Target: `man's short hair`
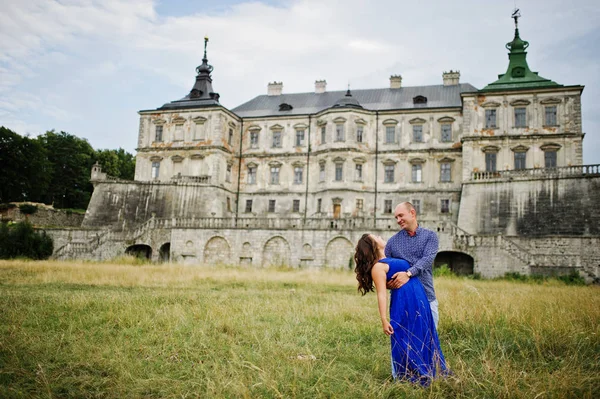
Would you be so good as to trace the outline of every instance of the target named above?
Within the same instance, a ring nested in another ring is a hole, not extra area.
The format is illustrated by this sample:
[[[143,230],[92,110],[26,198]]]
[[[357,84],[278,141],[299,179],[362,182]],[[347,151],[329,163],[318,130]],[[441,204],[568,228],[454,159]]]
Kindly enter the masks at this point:
[[[416,214],[416,210],[412,203],[405,201],[406,202],[402,202],[397,205],[396,208],[402,205],[404,205],[409,212],[412,210],[415,210],[415,214]]]

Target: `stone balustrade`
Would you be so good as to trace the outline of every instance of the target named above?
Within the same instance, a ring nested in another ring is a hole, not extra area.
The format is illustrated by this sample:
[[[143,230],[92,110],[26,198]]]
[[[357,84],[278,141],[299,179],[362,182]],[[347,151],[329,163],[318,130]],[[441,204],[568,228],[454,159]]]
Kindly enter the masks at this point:
[[[173,176],[171,179],[172,182],[191,183],[206,184],[210,184],[211,182],[211,176],[209,175],[194,176],[186,175],[181,175],[180,174]]]
[[[487,180],[496,180],[500,179],[509,180],[515,179],[548,178],[561,178],[568,177],[591,176],[600,176],[600,164],[592,164],[590,165],[579,165],[562,167],[548,168],[539,168],[501,171],[490,172],[486,171],[478,171],[472,173],[472,180],[476,181]]]

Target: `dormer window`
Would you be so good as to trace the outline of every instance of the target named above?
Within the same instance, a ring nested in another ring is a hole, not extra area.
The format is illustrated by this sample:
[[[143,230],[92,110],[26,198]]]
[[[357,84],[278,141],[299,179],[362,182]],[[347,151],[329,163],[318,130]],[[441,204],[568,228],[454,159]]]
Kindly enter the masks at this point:
[[[415,105],[420,104],[427,104],[427,99],[425,96],[419,95],[413,98],[413,102]]]
[[[285,103],[283,103],[279,105],[279,111],[291,111],[293,108],[293,106],[289,104]]]

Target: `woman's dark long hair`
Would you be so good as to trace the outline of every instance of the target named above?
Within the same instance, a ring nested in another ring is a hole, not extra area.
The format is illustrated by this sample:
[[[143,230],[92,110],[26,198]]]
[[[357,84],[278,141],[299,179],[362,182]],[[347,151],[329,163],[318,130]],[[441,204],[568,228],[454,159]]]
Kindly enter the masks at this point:
[[[364,234],[360,239],[357,244],[354,257],[356,267],[355,268],[356,278],[358,282],[358,291],[363,295],[370,291],[373,291],[373,280],[371,274],[371,269],[377,261],[378,252],[376,243],[369,234]]]

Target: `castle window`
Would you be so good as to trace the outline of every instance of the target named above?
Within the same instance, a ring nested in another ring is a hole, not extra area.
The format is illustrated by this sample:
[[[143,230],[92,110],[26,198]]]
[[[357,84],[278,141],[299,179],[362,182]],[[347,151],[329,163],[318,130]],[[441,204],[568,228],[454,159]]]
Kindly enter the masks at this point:
[[[255,166],[250,166],[252,167],[248,167],[248,184],[256,184],[257,167]]]
[[[526,113],[526,108],[524,107],[517,107],[513,109],[515,110],[514,111],[515,127],[525,127],[527,126]]]
[[[268,205],[268,211],[269,213],[273,213],[275,212],[276,200],[270,199]]]
[[[386,131],[385,142],[386,144],[390,144],[395,143],[396,139],[395,138],[395,134],[396,126],[392,126],[388,125],[387,127],[386,125]]]
[[[485,152],[486,171],[489,172],[496,172],[497,158],[497,153],[493,152],[494,153],[487,152],[486,154]]]
[[[321,127],[321,144],[325,144],[326,142],[326,125],[325,125]]]
[[[270,183],[273,184],[279,184],[279,177],[280,167],[278,166],[272,166],[271,169],[271,174]]]
[[[174,141],[183,141],[183,124],[176,124],[175,128],[174,137]]]
[[[423,125],[413,125],[413,142],[423,142]]]
[[[451,182],[451,164],[446,162],[440,164],[440,181],[443,182]]]
[[[274,148],[280,148],[282,147],[281,136],[281,131],[273,131],[273,135],[272,146]]]
[[[250,148],[254,148],[252,149],[258,148],[259,132],[257,131],[254,131],[250,132]]]
[[[226,168],[226,179],[225,177],[226,182],[231,182],[231,177],[232,165],[230,164],[228,164]]]
[[[413,199],[411,202],[415,211],[417,215],[420,215],[421,211],[421,201],[417,199]]]
[[[385,200],[384,201],[384,208],[383,212],[387,214],[391,214],[392,212],[392,201],[391,199],[387,199]]]
[[[546,106],[545,109],[545,126],[557,126],[557,107],[555,106]]]
[[[486,109],[485,112],[485,128],[490,129],[495,128],[497,127],[496,118],[496,109]]]
[[[230,197],[227,197],[226,199],[226,203],[227,211],[230,212],[231,212],[231,201]]]
[[[414,183],[421,183],[422,181],[422,165],[420,164],[413,164],[411,169],[412,181]]]
[[[228,140],[228,144],[230,145],[232,144],[233,134],[233,129],[230,128],[229,131]]]
[[[294,199],[293,202],[293,207],[292,211],[295,212],[300,212],[300,200],[296,199]]]
[[[363,141],[363,127],[361,126],[357,126],[356,135],[356,140],[358,143],[362,143]]]
[[[525,169],[526,167],[526,152],[520,152],[514,152],[514,169],[517,170]]]
[[[246,201],[245,212],[247,213],[251,213],[252,211],[252,203],[253,201],[251,199],[247,199]]]
[[[360,164],[355,164],[355,177],[356,181],[361,181],[363,180],[363,176],[362,173],[363,172],[362,167],[364,165]]]
[[[322,199],[320,198],[318,199],[317,200],[317,213],[321,213],[322,205]]]
[[[297,130],[296,133],[296,147],[299,147],[304,146],[305,131],[303,130]]]
[[[444,142],[452,142],[452,125],[447,123],[441,125],[441,141]]]
[[[548,168],[553,168],[557,167],[557,151],[555,150],[549,150],[544,152],[545,163],[545,167]]]
[[[194,126],[194,140],[199,141],[205,140],[205,124],[203,123],[195,123]]]
[[[356,209],[360,211],[364,210],[363,209],[363,199],[356,199]]]
[[[343,163],[341,162],[337,162],[335,165],[335,181],[342,181],[343,179]]]
[[[448,199],[441,199],[440,202],[440,212],[443,213],[449,213],[450,211],[450,200]]]
[[[158,179],[160,171],[160,162],[152,162],[151,177],[154,179]]]
[[[155,128],[155,142],[162,142],[163,140],[163,125],[157,125]]]
[[[345,140],[344,133],[344,125],[342,124],[336,124],[336,134],[335,141],[339,142]]]
[[[325,180],[325,163],[320,163],[319,168],[319,180],[320,182],[324,182]]]
[[[394,181],[395,164],[387,164],[386,166],[385,164],[384,181],[386,183],[393,183]]]
[[[295,167],[294,170],[294,184],[302,184],[303,176],[303,168],[301,167]]]

